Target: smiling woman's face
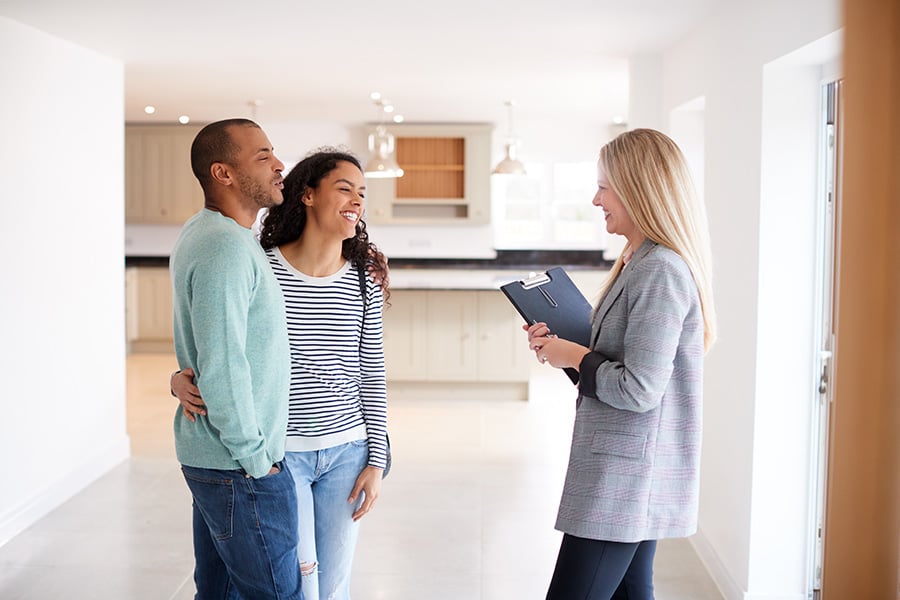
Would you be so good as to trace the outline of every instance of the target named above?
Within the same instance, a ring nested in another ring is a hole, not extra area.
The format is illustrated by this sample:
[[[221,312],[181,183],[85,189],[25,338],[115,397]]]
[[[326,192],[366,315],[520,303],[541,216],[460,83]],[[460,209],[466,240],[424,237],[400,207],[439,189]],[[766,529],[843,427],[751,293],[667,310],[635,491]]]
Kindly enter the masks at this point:
[[[635,232],[635,226],[623,203],[616,193],[611,189],[601,164],[598,161],[597,170],[597,184],[598,188],[592,202],[596,206],[600,207],[603,211],[606,224],[607,233],[622,235],[628,238]]]
[[[365,176],[353,163],[339,160],[336,167],[322,178],[317,188],[308,190],[304,202],[307,208],[308,223],[324,231],[334,232],[342,240],[356,236],[356,226],[363,214],[366,189]]]

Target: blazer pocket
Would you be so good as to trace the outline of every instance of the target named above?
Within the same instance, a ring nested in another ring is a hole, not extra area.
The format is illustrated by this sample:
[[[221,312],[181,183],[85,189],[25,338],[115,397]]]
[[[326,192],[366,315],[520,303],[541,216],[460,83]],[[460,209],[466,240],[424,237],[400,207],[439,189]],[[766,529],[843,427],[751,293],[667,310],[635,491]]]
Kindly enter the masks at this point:
[[[600,454],[636,459],[643,459],[646,453],[647,441],[647,435],[603,430],[599,430],[594,433],[591,445],[591,453]]]

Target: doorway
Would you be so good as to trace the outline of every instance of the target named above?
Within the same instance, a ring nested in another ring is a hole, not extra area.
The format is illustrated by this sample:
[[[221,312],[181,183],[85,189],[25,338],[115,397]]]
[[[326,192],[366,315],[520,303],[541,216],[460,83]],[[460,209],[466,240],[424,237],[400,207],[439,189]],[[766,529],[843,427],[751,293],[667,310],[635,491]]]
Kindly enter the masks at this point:
[[[813,391],[811,440],[814,465],[811,471],[811,518],[810,529],[812,536],[810,543],[808,574],[809,597],[813,600],[821,598],[824,552],[824,535],[829,420],[833,391],[834,320],[836,215],[839,199],[842,147],[842,94],[843,82],[839,79],[822,85],[821,136],[820,150],[821,161],[817,216],[816,305],[816,347],[815,351],[817,381]]]

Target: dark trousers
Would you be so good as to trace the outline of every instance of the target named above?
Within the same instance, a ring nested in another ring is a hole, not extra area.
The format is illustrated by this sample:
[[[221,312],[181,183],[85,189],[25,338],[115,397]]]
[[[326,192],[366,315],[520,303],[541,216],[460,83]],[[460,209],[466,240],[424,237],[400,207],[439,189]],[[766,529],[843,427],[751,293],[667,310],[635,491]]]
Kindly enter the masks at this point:
[[[587,539],[564,534],[554,572],[546,598],[548,600],[653,600],[653,563],[656,547],[656,540],[631,543],[610,542]]]

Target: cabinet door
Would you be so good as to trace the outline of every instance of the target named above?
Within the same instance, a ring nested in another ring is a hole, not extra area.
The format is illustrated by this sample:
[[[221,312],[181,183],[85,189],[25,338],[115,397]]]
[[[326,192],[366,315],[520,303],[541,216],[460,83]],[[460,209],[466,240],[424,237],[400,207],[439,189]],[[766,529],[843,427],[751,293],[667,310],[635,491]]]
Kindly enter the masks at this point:
[[[202,189],[191,168],[190,155],[190,149],[194,138],[199,131],[199,127],[181,127],[176,128],[171,140],[172,170],[172,191],[170,203],[168,210],[173,222],[180,224],[184,222],[202,208],[204,204]]]
[[[138,335],[138,269],[134,267],[126,268],[125,279],[125,305],[126,327],[126,338],[127,342],[131,342],[137,339]]]
[[[459,291],[428,291],[427,296],[427,374],[430,381],[475,381],[477,371],[477,292]]]
[[[163,267],[144,267],[136,269],[135,276],[130,283],[135,284],[134,293],[130,296],[134,299],[135,305],[127,310],[132,315],[132,324],[136,327],[134,333],[129,335],[130,339],[142,341],[170,341],[173,337],[173,311],[171,285],[168,269]]]
[[[126,221],[130,223],[181,224],[203,206],[203,196],[199,184],[191,171],[190,160],[190,146],[199,128],[195,126],[150,126],[128,125],[126,129],[125,161]]]
[[[467,223],[472,224],[489,224],[491,220],[491,128],[472,129],[466,136],[465,182],[467,209]]]
[[[490,291],[478,292],[478,351],[477,380],[488,382],[516,382],[527,381],[529,374],[529,361],[533,358],[527,347],[527,336],[521,328],[523,321],[521,317],[501,293]]]
[[[386,375],[388,380],[405,381],[423,381],[426,377],[426,335],[427,329],[425,304],[427,300],[425,291],[396,290],[391,292],[390,305],[383,310],[383,335]]]
[[[145,343],[162,343],[171,344],[173,331],[172,310],[172,286],[169,276],[169,270],[164,267],[138,267],[128,269],[125,275],[126,297],[126,337],[129,342]]]
[[[142,157],[143,161],[136,167],[143,170],[142,187],[140,191],[143,208],[143,223],[167,223],[175,218],[172,214],[175,170],[176,166],[173,151],[172,135],[167,129],[162,131],[150,129],[141,134]]]
[[[129,223],[139,223],[145,221],[144,180],[146,172],[143,166],[145,161],[143,147],[143,136],[130,130],[126,126],[125,144],[125,220]]]

